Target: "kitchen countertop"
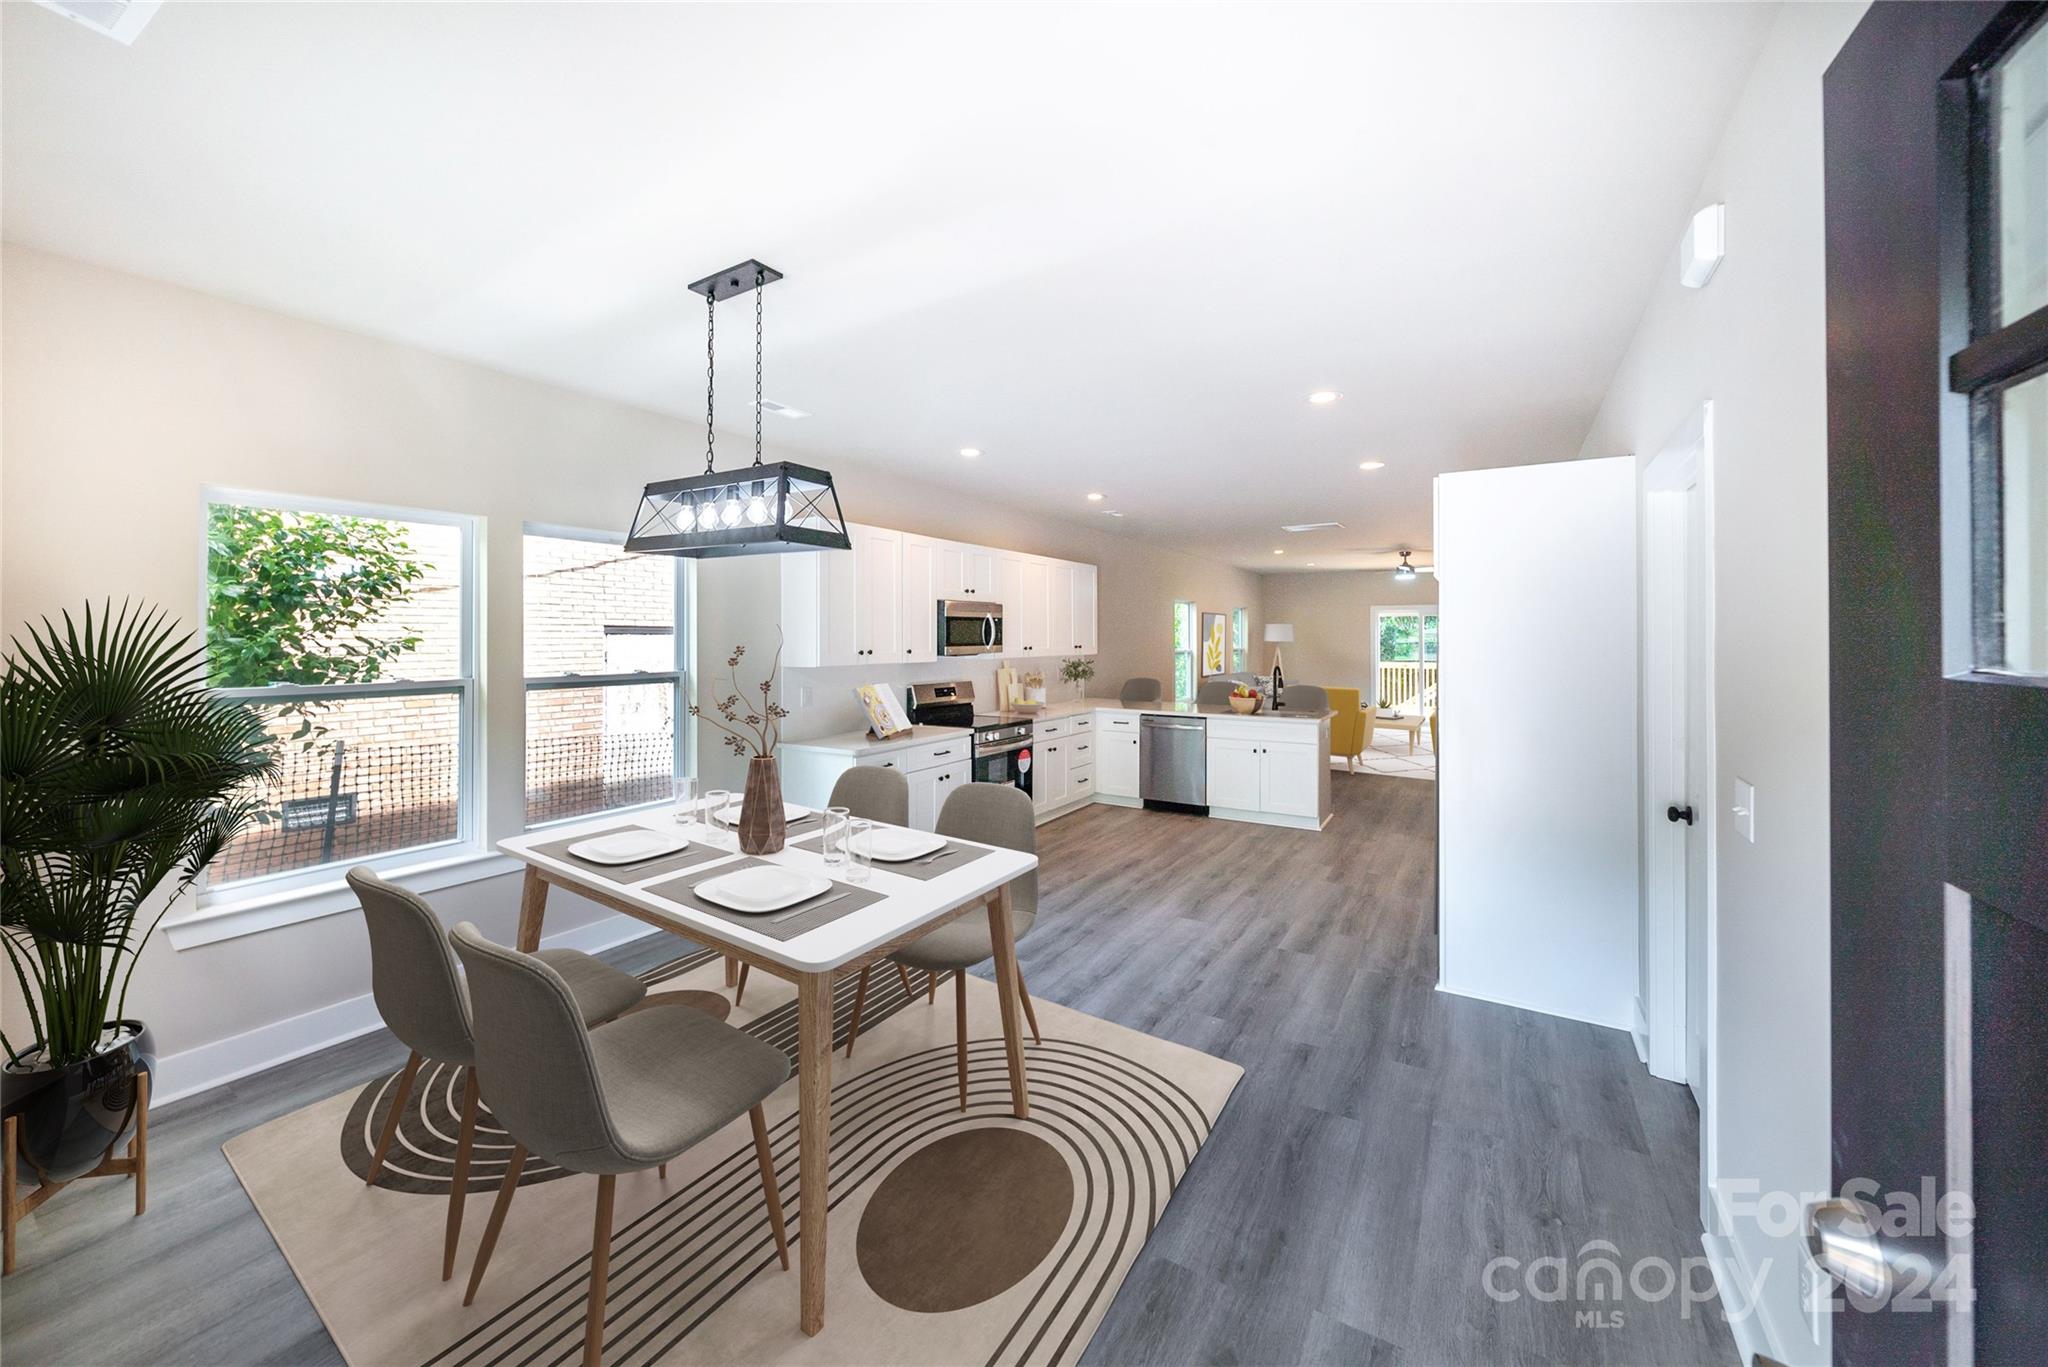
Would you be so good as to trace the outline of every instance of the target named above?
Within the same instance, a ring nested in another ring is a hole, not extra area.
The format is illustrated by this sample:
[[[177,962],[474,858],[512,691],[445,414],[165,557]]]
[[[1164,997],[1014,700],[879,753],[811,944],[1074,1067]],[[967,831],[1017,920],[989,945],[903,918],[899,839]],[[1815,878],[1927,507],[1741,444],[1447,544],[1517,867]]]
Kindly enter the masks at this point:
[[[1333,708],[1314,712],[1300,710],[1264,711],[1245,717],[1228,706],[1166,700],[1150,703],[1125,703],[1117,699],[1103,698],[1086,698],[1050,703],[1041,708],[1000,713],[1005,719],[1042,721],[1052,720],[1104,710],[1161,715],[1213,717],[1237,719],[1317,722],[1335,715]]]
[[[971,728],[925,725],[913,725],[908,732],[884,739],[877,739],[864,730],[851,731],[828,736],[783,742],[784,748],[811,748],[859,755],[884,753],[951,739],[970,739],[972,734]]]

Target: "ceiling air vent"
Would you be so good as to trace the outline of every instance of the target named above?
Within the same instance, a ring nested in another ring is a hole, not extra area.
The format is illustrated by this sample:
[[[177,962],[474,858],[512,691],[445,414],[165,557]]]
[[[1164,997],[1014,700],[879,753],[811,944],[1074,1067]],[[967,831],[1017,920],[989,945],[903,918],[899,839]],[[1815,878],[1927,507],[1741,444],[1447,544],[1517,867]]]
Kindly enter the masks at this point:
[[[154,16],[162,0],[35,0],[39,4],[80,24],[129,46]]]
[[[791,419],[800,419],[810,416],[809,411],[770,400],[762,399],[761,409],[766,413]]]
[[[1326,522],[1307,523],[1297,524],[1284,524],[1281,530],[1291,533],[1303,533],[1307,532],[1340,529],[1344,526],[1341,522]]]

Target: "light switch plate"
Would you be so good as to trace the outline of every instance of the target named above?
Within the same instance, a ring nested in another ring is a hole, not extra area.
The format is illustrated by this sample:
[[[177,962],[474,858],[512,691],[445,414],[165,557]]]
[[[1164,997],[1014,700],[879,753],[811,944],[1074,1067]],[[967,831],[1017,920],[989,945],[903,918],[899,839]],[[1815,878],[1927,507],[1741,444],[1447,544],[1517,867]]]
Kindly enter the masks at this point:
[[[1737,831],[1744,840],[1750,843],[1755,843],[1755,821],[1756,799],[1754,786],[1747,780],[1736,778],[1734,788],[1734,803],[1731,809]]]

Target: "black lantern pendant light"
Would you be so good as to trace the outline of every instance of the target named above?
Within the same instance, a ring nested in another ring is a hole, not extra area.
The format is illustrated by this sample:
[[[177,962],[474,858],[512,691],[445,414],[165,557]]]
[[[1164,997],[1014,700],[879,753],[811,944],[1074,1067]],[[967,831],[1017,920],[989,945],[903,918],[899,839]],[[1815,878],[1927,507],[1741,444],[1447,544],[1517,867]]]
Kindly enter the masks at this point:
[[[627,551],[699,558],[821,549],[851,549],[830,472],[789,462],[762,463],[762,299],[766,285],[780,279],[782,274],[751,259],[689,286],[707,299],[706,468],[704,474],[646,485],[624,546]],[[718,301],[751,291],[756,293],[755,449],[752,467],[720,473],[715,468],[715,309]]]

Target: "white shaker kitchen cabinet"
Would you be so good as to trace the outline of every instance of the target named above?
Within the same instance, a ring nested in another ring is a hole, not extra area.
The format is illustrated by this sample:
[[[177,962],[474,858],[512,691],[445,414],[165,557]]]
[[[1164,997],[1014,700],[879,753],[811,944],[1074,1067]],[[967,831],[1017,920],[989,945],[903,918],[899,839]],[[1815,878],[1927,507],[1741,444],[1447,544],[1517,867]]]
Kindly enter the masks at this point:
[[[855,631],[858,662],[898,662],[903,658],[901,566],[902,534],[892,530],[869,527],[850,528],[855,560]]]
[[[1074,563],[1069,566],[1071,573],[1071,585],[1072,623],[1075,642],[1073,649],[1081,654],[1092,655],[1098,651],[1097,595],[1097,568],[1094,564]]]
[[[1033,746],[1032,797],[1034,807],[1040,811],[1063,805],[1069,798],[1070,739],[1063,736],[1057,739],[1035,741]]]
[[[857,664],[862,661],[858,630],[859,555],[853,550],[795,552],[778,557],[781,577],[781,618],[784,666],[803,668]]]
[[[1048,601],[1051,573],[1051,562],[1035,557],[1023,557],[1020,602],[1016,609],[1005,603],[1006,633],[1014,621],[1016,635],[1010,639],[1006,654],[1021,654],[1032,659],[1051,654],[1048,632]]]
[[[896,657],[906,663],[930,662],[936,659],[936,605],[940,595],[934,585],[938,573],[939,543],[929,538],[906,534],[902,536],[899,566],[901,651]]]
[[[998,601],[996,591],[996,554],[989,549],[955,542],[937,542],[934,577],[934,599],[980,598]]]
[[[1095,743],[1096,791],[1104,796],[1136,799],[1139,795],[1139,736],[1134,730],[1105,732],[1099,731]]]
[[[909,815],[911,828],[928,831],[934,830],[937,817],[950,793],[969,784],[972,776],[971,761],[961,761],[950,765],[920,770],[906,775],[909,788]]]
[[[1077,649],[1073,619],[1073,572],[1076,567],[1072,562],[1050,561],[1047,566],[1048,577],[1046,645],[1049,653],[1057,657],[1064,657]]]
[[[1316,746],[1290,743],[1260,744],[1260,798],[1258,810],[1273,815],[1314,817],[1318,814],[1321,759]]]
[[[1253,812],[1262,811],[1262,745],[1256,741],[1212,736],[1207,740],[1207,800],[1209,808]]]

